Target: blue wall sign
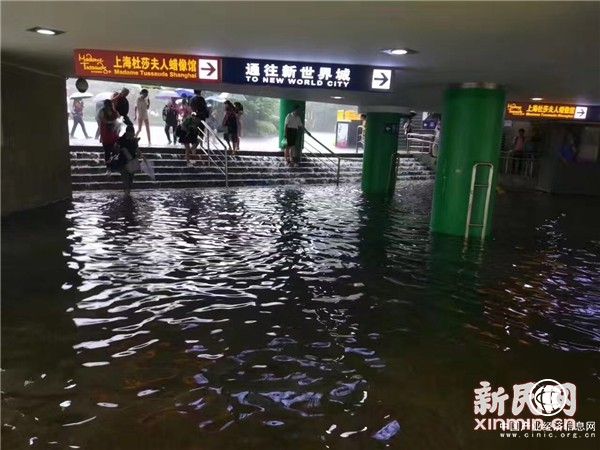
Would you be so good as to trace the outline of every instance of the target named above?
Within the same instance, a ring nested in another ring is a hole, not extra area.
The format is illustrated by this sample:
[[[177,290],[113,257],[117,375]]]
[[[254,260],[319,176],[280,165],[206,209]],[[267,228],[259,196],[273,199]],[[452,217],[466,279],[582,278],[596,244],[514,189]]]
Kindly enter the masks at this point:
[[[223,58],[222,63],[223,82],[235,84],[297,88],[318,88],[357,91],[390,92],[393,84],[393,69],[369,66],[300,62],[237,58]]]

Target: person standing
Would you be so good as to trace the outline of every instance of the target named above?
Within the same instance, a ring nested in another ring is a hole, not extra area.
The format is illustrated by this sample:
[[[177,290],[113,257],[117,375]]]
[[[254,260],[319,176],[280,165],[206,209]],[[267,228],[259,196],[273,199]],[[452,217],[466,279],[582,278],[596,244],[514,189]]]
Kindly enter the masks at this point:
[[[97,125],[97,129],[95,134],[95,138],[96,140],[100,140],[100,126],[99,113],[101,109],[102,109],[104,105],[104,102],[105,101],[101,100],[95,103],[95,117]]]
[[[117,122],[118,115],[114,108],[111,100],[104,100],[104,106],[98,111],[97,120],[100,125],[100,138],[104,151],[107,168],[114,149],[114,145],[118,137],[118,130],[116,120]]]
[[[179,108],[179,114],[182,122],[184,120],[191,115],[192,111],[191,106],[190,108],[189,102],[187,98],[182,98],[181,104]]]
[[[203,122],[207,120],[210,114],[206,101],[201,94],[201,90],[194,90],[194,95],[191,100],[189,105],[191,109],[192,113],[194,113],[199,124],[198,127],[201,133],[201,136],[204,137],[205,131],[205,127]]]
[[[191,159],[196,157],[196,152],[199,142],[198,136],[201,123],[200,119],[193,113],[193,114],[183,121],[181,125],[182,134],[180,141],[185,146],[185,157],[188,167],[193,165]]]
[[[300,115],[300,106],[296,105],[293,110],[286,116],[285,123],[285,129],[286,147],[284,152],[286,161],[289,164],[293,164],[301,131],[303,130],[303,124]]]
[[[234,145],[234,153],[238,153],[240,149],[240,139],[242,132],[242,118],[244,111],[243,105],[239,102],[235,102],[234,105],[237,122],[237,140]]]
[[[133,125],[128,125],[123,135],[116,140],[116,148],[118,151],[118,157],[115,165],[120,171],[124,189],[125,195],[129,195],[132,188],[135,174],[139,169],[139,158],[140,156],[138,143],[139,139],[135,136]]]
[[[524,156],[525,147],[526,141],[525,134],[525,130],[522,128],[518,130],[518,135],[514,138],[512,147],[513,167],[513,173],[518,173],[521,169]]]
[[[238,128],[238,119],[234,105],[230,102],[226,103],[225,110],[225,115],[223,119],[222,125],[225,131],[225,139],[229,147],[229,149],[232,153],[236,153],[236,149],[239,147]]]
[[[134,114],[134,120],[137,120],[138,124],[138,130],[135,136],[137,139],[142,129],[142,125],[145,125],[147,134],[148,141],[148,145],[151,146],[151,136],[150,132],[148,112],[150,107],[150,101],[148,97],[148,89],[142,89],[138,98]]]
[[[175,99],[171,99],[164,107],[162,113],[162,117],[165,123],[165,127],[164,129],[168,139],[169,144],[176,144],[176,128],[178,124],[178,111]],[[170,133],[171,129],[173,133],[173,139],[172,141]]]
[[[123,118],[123,122],[127,125],[134,125],[131,121],[128,116],[129,110],[129,102],[127,98],[129,93],[129,89],[123,88],[120,93],[113,97],[113,103],[115,111]]]
[[[432,157],[437,157],[439,153],[439,150],[441,138],[441,119],[439,119],[436,124],[435,128],[434,137],[431,148],[431,153],[430,153]]]
[[[89,139],[85,126],[83,119],[83,114],[84,104],[81,99],[74,99],[73,101],[71,113],[73,120],[73,126],[70,134],[71,138],[74,138],[74,134],[78,125],[80,125],[84,134],[86,139]]]

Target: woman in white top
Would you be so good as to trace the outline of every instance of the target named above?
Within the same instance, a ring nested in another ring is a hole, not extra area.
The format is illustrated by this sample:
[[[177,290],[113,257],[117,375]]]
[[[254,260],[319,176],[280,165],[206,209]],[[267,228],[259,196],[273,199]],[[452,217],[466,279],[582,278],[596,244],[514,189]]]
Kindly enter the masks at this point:
[[[136,103],[134,118],[134,122],[136,119],[138,123],[138,130],[135,136],[138,137],[142,129],[142,125],[145,124],[147,135],[148,141],[148,145],[151,145],[151,137],[150,133],[148,111],[149,111],[150,103],[148,96],[148,89],[142,89]]]
[[[300,106],[296,105],[293,110],[286,116],[285,123],[285,129],[286,147],[284,153],[286,161],[290,165],[299,163],[300,156],[297,148],[297,144],[300,137],[300,133],[302,132],[303,126],[302,120],[300,116]]]

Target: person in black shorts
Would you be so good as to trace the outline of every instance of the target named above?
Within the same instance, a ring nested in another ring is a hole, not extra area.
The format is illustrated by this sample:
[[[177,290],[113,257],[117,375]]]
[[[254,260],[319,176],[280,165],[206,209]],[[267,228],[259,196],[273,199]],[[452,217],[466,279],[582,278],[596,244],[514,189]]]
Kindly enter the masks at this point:
[[[296,154],[299,153],[297,147],[300,133],[303,128],[303,124],[300,115],[300,106],[296,105],[293,110],[286,116],[285,123],[285,135],[286,141],[285,156],[287,164],[295,164]]]

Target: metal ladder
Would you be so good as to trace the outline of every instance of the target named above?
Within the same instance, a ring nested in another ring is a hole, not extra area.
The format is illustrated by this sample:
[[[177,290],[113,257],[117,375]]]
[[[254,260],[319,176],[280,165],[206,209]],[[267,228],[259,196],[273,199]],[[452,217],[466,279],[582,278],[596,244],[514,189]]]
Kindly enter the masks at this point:
[[[476,163],[473,165],[472,172],[468,209],[465,228],[465,240],[468,240],[470,229],[473,227],[481,228],[481,240],[485,240],[485,234],[487,226],[490,199],[491,195],[492,181],[494,171],[494,167],[492,163]],[[477,224],[471,222],[474,194],[475,188],[486,188],[486,194],[483,218],[483,223]],[[488,181],[487,184],[476,184],[478,169],[481,167],[489,167]]]

